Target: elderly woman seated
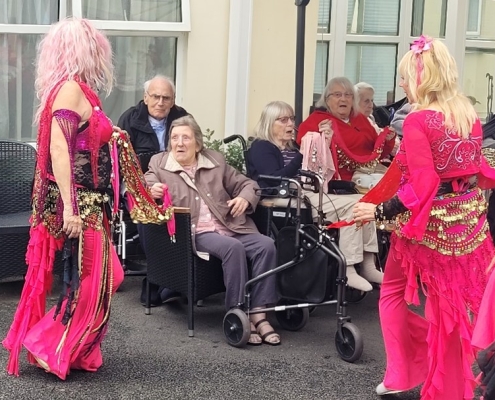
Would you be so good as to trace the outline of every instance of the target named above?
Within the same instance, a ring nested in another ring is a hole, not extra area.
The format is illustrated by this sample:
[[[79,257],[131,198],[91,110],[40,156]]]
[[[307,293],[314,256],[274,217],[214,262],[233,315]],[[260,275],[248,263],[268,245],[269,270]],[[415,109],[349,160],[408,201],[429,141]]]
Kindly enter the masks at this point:
[[[356,93],[358,102],[357,110],[362,114],[369,119],[370,122],[377,131],[380,130],[373,116],[374,100],[374,95],[375,91],[373,86],[365,82],[359,82],[354,86]]]
[[[294,112],[291,106],[281,101],[274,101],[265,106],[255,130],[255,138],[249,151],[248,168],[255,180],[260,174],[289,177],[295,177],[302,164],[303,156],[293,144],[294,124]],[[368,223],[358,230],[354,227],[345,227],[340,229],[340,235],[339,246],[346,258],[347,268],[348,286],[364,291],[371,291],[373,286],[368,282],[382,283],[383,274],[375,267],[375,255],[378,251],[375,223]],[[328,221],[347,220],[352,220],[352,208],[362,196],[357,194],[351,195],[341,195],[325,194],[323,202],[323,210]],[[318,206],[318,194],[308,190],[305,195],[314,207]],[[357,274],[354,265],[362,262],[361,276]],[[271,186],[270,182],[258,180],[260,187]]]
[[[375,91],[373,86],[365,82],[360,82],[354,85],[358,99],[358,111],[368,118],[369,121],[379,135],[383,130],[383,129],[378,126],[373,115],[374,103],[374,95]],[[396,153],[400,144],[400,138],[395,134],[394,148],[392,150],[390,155],[395,156]],[[396,130],[391,126],[390,126],[391,130]]]
[[[276,250],[273,240],[259,233],[254,223],[247,215],[254,211],[259,199],[255,191],[259,187],[256,183],[243,175],[227,164],[222,154],[203,148],[203,135],[199,126],[191,116],[185,116],[174,121],[171,126],[168,152],[161,153],[152,157],[145,178],[155,199],[163,199],[165,185],[167,185],[173,205],[191,208],[191,213],[193,237],[196,251],[206,252],[218,258],[222,261],[226,291],[225,305],[228,310],[244,302],[244,287],[248,277],[247,258],[251,263],[251,272],[253,277],[261,274],[276,266]],[[280,344],[280,336],[276,334],[263,313],[250,314],[251,326],[251,334],[248,344],[255,345],[263,343],[273,345]],[[274,276],[270,276],[254,285],[251,292],[253,310],[262,308],[277,301]]]
[[[378,135],[368,118],[358,111],[358,100],[352,83],[346,77],[337,77],[330,80],[326,86],[321,97],[316,104],[317,108],[307,119],[300,124],[297,136],[297,143],[301,143],[302,137],[308,132],[333,132],[331,143],[332,152],[337,155],[336,164],[338,168],[337,174],[340,179],[351,181],[355,170],[371,172],[378,166],[380,159],[389,155],[394,147],[396,133],[386,128]]]

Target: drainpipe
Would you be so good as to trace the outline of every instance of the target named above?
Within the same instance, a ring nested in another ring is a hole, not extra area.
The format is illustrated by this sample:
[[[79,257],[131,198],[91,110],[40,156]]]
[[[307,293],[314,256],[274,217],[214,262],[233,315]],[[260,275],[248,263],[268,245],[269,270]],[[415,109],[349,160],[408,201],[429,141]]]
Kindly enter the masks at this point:
[[[295,83],[295,100],[294,104],[295,108],[295,125],[298,126],[302,122],[303,110],[303,99],[304,77],[305,40],[305,32],[306,6],[309,4],[310,0],[295,0],[295,5],[298,7],[297,12],[297,26],[296,49],[296,60]]]

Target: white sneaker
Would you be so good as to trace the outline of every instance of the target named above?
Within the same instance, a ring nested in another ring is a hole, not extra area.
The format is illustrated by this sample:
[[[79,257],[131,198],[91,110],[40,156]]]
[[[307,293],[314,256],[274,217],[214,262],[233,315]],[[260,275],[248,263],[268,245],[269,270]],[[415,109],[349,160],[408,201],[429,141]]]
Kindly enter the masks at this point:
[[[402,390],[395,390],[386,388],[383,382],[376,387],[376,391],[377,395],[381,396],[391,394],[400,393],[404,391]]]

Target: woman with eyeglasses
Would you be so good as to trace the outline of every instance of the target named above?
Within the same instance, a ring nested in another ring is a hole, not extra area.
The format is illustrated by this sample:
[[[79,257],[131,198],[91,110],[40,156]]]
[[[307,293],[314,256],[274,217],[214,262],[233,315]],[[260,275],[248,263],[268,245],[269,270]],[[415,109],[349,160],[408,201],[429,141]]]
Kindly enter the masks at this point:
[[[329,81],[316,105],[316,110],[304,121],[300,124],[296,140],[299,145],[303,136],[310,132],[319,132],[326,133],[333,132],[332,140],[330,145],[335,164],[338,168],[335,178],[350,181],[354,173],[358,169],[374,172],[381,159],[389,154],[394,147],[396,133],[386,128],[377,137],[377,132],[366,116],[359,112],[358,101],[353,84],[346,77],[336,77]]]
[[[275,101],[266,105],[254,132],[255,139],[251,145],[247,162],[251,178],[257,180],[260,187],[269,187],[273,183],[258,179],[259,175],[267,175],[287,177],[291,178],[297,175],[303,161],[303,156],[293,142],[294,124],[294,111],[290,105],[281,101]],[[382,283],[383,273],[377,270],[375,264],[375,255],[378,251],[375,223],[370,223],[357,230],[353,227],[341,227],[339,247],[346,257],[348,285],[362,291],[372,291],[372,286],[369,282]],[[329,221],[351,220],[353,206],[363,197],[359,194],[343,195],[325,194],[323,204],[323,211]],[[314,207],[318,206],[319,200],[319,194],[309,190],[305,190],[305,195]],[[287,199],[271,199],[276,206],[287,206]],[[362,262],[361,275],[357,274],[354,265]],[[312,216],[317,216],[315,211]],[[329,169],[335,171],[335,167]]]

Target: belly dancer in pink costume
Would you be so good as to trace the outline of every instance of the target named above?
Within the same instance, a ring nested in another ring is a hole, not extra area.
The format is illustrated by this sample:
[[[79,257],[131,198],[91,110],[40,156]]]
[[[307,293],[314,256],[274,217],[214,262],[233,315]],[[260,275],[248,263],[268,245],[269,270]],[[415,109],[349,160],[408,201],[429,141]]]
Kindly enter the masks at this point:
[[[142,209],[135,218],[145,222],[145,218],[165,220],[171,217],[157,207],[142,184],[143,180],[130,145],[126,143],[118,156],[117,144],[126,140],[125,133],[114,127],[102,111],[96,91],[102,89],[110,92],[113,82],[112,50],[108,39],[85,19],[70,18],[53,25],[41,43],[38,56],[36,87],[40,104],[35,120],[39,125],[37,144],[37,163],[33,196],[33,212],[27,256],[28,270],[25,283],[12,325],[2,343],[10,353],[7,369],[10,374],[19,375],[19,357],[22,346],[28,349],[28,361],[65,380],[71,369],[95,371],[102,365],[101,343],[107,329],[112,298],[123,279],[123,271],[110,239],[109,196],[106,191],[112,183],[114,199],[113,214],[116,215],[119,192],[119,158],[124,180],[130,193]],[[51,290],[53,265],[56,251],[64,248],[64,287],[58,305],[45,314],[46,293]]]
[[[390,253],[386,264],[379,305],[381,323],[387,358],[387,366],[383,382],[376,389],[378,395],[402,392],[423,384],[421,400],[455,400],[472,399],[475,380],[471,369],[476,350],[471,343],[473,328],[487,282],[488,267],[495,253],[486,220],[486,203],[480,188],[494,186],[495,172],[481,152],[482,131],[479,120],[469,100],[459,93],[455,61],[442,42],[421,36],[411,47],[400,63],[401,83],[414,110],[406,117],[403,129],[404,137],[393,167],[398,173],[396,196],[384,202],[358,203],[354,210],[354,220],[358,222],[377,220],[377,226],[395,225]],[[408,304],[419,304],[418,278],[426,297],[425,318],[408,309]]]

